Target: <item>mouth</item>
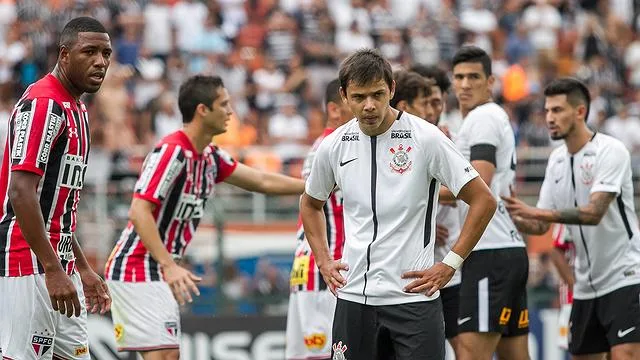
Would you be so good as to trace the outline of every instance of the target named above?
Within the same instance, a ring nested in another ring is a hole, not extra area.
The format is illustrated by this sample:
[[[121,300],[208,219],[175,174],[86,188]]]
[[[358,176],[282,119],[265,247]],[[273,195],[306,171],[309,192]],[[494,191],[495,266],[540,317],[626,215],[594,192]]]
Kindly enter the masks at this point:
[[[89,79],[93,81],[93,82],[100,83],[104,80],[105,74],[106,73],[101,72],[98,72],[90,74]]]

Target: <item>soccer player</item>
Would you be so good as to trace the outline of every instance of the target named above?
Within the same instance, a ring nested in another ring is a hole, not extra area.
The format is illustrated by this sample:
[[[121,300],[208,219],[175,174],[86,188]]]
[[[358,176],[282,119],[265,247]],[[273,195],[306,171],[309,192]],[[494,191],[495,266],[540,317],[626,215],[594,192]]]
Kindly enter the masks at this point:
[[[390,107],[400,110],[424,119],[426,116],[426,103],[427,97],[431,95],[431,83],[427,80],[417,73],[404,70],[398,70],[393,73],[393,77],[396,84],[396,90],[393,97],[390,101]]]
[[[550,253],[550,257],[564,283],[559,286],[559,302],[560,306],[558,320],[558,325],[557,342],[560,348],[568,351],[568,333],[570,317],[573,299],[573,287],[575,283],[575,277],[573,273],[573,267],[575,260],[575,247],[566,230],[566,225],[562,224],[554,224],[552,231],[553,247]]]
[[[179,304],[192,301],[191,292],[198,294],[196,284],[200,279],[178,264],[193,236],[203,215],[206,200],[212,195],[216,183],[225,182],[247,190],[271,194],[301,194],[304,190],[304,181],[278,174],[259,171],[237,162],[222,150],[211,144],[212,136],[225,132],[232,110],[228,93],[219,77],[197,75],[186,80],[180,87],[178,103],[183,120],[183,128],[163,138],[145,160],[141,174],[135,186],[133,198],[129,212],[129,221],[106,264],[105,276],[113,297],[112,313],[118,351],[139,351],[144,360],[179,358],[180,330]]]
[[[434,126],[420,118],[392,108],[388,104],[395,90],[390,63],[375,50],[367,49],[355,52],[342,63],[339,73],[342,99],[348,104],[355,118],[326,137],[319,147],[301,201],[301,213],[306,235],[324,280],[338,297],[332,333],[332,353],[334,359],[386,359],[392,356],[399,360],[443,359],[444,355],[444,328],[441,305],[438,290],[448,282],[475,244],[495,210],[495,199],[472,167],[455,148],[452,142]],[[440,182],[470,205],[470,213],[458,241],[442,262],[433,264],[435,217]],[[334,260],[327,244],[324,205],[335,185],[343,191],[345,242],[342,260]]]
[[[336,300],[329,290],[316,265],[315,258],[306,240],[301,220],[299,220],[297,236],[298,240],[290,282],[290,291],[286,333],[286,359],[293,360],[310,359],[331,359],[331,330]],[[326,126],[324,133],[316,140],[303,165],[302,176],[306,179],[310,173],[316,149],[325,137],[354,117],[351,110],[342,100],[339,93],[340,84],[337,78],[328,84],[325,92]],[[339,189],[335,189],[330,196],[323,209],[326,219],[326,231],[329,243],[328,244],[333,259],[341,259],[344,239],[343,207],[342,194]]]
[[[521,231],[534,234],[546,233],[550,223],[562,223],[567,225],[573,235],[576,254],[572,309],[570,317],[570,332],[569,351],[575,359],[601,359],[605,353],[610,351],[612,360],[640,359],[640,231],[634,207],[632,175],[629,152],[619,140],[590,130],[585,123],[589,111],[590,97],[587,87],[579,81],[571,78],[561,78],[550,83],[544,91],[546,120],[552,140],[564,140],[564,145],[555,149],[550,156],[536,208],[531,207],[516,198],[505,197],[507,207]]]
[[[52,72],[29,86],[13,109],[9,122],[9,133],[0,172],[0,191],[3,200],[0,216],[0,354],[3,359],[89,359],[87,324],[87,310],[106,312],[110,307],[110,297],[105,283],[90,267],[75,237],[77,215],[76,210],[87,164],[89,149],[89,125],[86,107],[79,98],[85,93],[94,93],[99,90],[109,65],[112,50],[109,36],[105,28],[96,19],[81,17],[69,21],[61,32],[57,62]]]
[[[515,179],[515,138],[507,113],[498,105],[492,101],[491,90],[494,80],[491,69],[491,60],[484,50],[471,46],[460,48],[453,58],[453,87],[464,119],[455,139],[456,146],[470,162],[490,188],[494,198],[498,200],[498,208],[482,237],[465,263],[462,272],[459,313],[457,321],[459,334],[458,358],[462,360],[472,359],[477,360],[491,359],[496,349],[501,359],[528,359],[528,335],[529,327],[526,290],[528,274],[528,257],[524,242],[500,199],[500,195],[509,195],[511,186]],[[465,204],[460,204],[462,215],[469,217]]]

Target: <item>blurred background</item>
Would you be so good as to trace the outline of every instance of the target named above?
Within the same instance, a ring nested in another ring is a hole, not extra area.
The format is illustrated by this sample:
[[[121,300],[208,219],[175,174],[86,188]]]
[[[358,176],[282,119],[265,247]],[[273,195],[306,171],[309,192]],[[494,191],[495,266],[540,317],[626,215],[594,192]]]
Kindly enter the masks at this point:
[[[89,106],[92,131],[92,151],[79,214],[79,239],[99,274],[112,247],[125,224],[132,188],[144,157],[158,139],[182,126],[175,95],[181,82],[193,73],[219,74],[232,97],[235,114],[227,132],[214,141],[247,165],[299,176],[306,150],[323,129],[322,99],[325,85],[336,76],[341,59],[360,47],[377,47],[397,68],[418,63],[450,69],[450,59],[461,44],[475,44],[491,54],[496,82],[494,98],[509,111],[518,146],[517,193],[531,203],[535,203],[550,150],[556,145],[549,139],[544,120],[541,92],[547,82],[558,76],[574,75],[588,83],[593,101],[588,121],[592,128],[621,139],[631,152],[636,184],[640,173],[640,0],[625,0],[149,0],[0,0],[0,115],[0,145],[5,143],[9,111],[25,87],[51,70],[56,60],[58,34],[65,23],[74,16],[87,15],[99,19],[110,32],[115,54],[101,91],[84,99]],[[208,204],[207,215],[188,253],[186,264],[205,279],[201,284],[202,295],[184,310],[186,322],[216,316],[276,318],[275,330],[283,324],[289,291],[288,278],[294,250],[298,198],[274,197],[248,193],[222,183]],[[547,353],[546,330],[536,330],[535,321],[545,324],[545,310],[557,308],[559,279],[546,253],[552,248],[549,235],[527,239],[531,264],[529,297],[536,359],[557,358]],[[245,345],[249,355],[215,356],[191,343],[184,358],[268,359],[266,352],[256,350],[256,334]],[[454,97],[449,93],[445,120],[454,131],[461,122]]]

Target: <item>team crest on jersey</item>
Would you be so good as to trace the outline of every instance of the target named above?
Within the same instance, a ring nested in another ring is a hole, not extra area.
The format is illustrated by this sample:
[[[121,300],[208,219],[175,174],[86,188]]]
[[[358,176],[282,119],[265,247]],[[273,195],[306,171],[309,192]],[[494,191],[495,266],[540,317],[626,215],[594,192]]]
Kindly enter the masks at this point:
[[[390,148],[390,152],[394,155],[390,163],[390,168],[395,172],[402,174],[410,170],[412,165],[412,162],[409,157],[412,147],[410,146],[405,149],[401,143],[397,148]]]
[[[43,356],[52,348],[53,344],[53,333],[48,332],[45,328],[45,331],[41,332],[37,332],[33,334],[31,341],[32,348],[38,358]]]
[[[332,347],[333,349],[333,353],[332,360],[346,360],[346,358],[345,354],[347,350],[347,346],[342,344],[342,341],[340,341],[336,344],[334,343]]]
[[[581,179],[584,185],[591,186],[594,180],[594,172],[595,158],[591,156],[584,156],[582,162],[580,166],[581,172]]]
[[[176,336],[178,335],[178,327],[177,322],[173,321],[169,322],[165,322],[165,328],[170,335],[175,337]]]

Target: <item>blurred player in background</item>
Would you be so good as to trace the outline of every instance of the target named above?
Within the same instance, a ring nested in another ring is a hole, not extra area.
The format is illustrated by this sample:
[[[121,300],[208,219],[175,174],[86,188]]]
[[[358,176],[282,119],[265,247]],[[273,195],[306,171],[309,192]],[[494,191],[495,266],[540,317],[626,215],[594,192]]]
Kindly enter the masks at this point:
[[[87,324],[87,310],[105,312],[109,310],[110,300],[105,283],[90,267],[75,237],[79,193],[83,186],[89,151],[89,124],[86,106],[79,100],[84,93],[94,93],[99,91],[109,65],[112,52],[110,38],[102,24],[93,18],[81,17],[68,21],[61,33],[57,63],[52,72],[28,87],[14,108],[10,120],[8,141],[4,154],[0,176],[0,191],[3,205],[0,213],[0,355],[4,359],[89,359]]]
[[[399,70],[393,72],[393,77],[396,84],[396,90],[393,97],[390,101],[390,106],[394,108],[411,114],[419,117],[425,119],[426,115],[426,100],[431,94],[431,82],[430,82],[417,73],[404,70]]]
[[[178,264],[192,238],[203,215],[205,203],[212,194],[216,183],[225,182],[247,190],[271,194],[302,194],[304,187],[304,181],[278,174],[259,171],[237,162],[210,142],[213,136],[224,132],[232,112],[229,95],[220,77],[197,75],[186,80],[180,87],[178,102],[184,125],[182,129],[163,138],[145,160],[141,174],[135,186],[134,195],[129,213],[129,222],[112,252],[106,265],[105,275],[114,298],[112,313],[118,351],[139,351],[145,360],[179,359],[180,329],[179,305],[192,301],[191,292],[199,294],[196,284],[200,279]]]
[[[331,359],[331,333],[336,300],[328,288],[316,265],[314,256],[305,237],[302,221],[298,221],[298,245],[296,249],[290,282],[290,291],[286,333],[286,360],[317,359]],[[334,79],[327,86],[325,94],[326,122],[324,133],[315,142],[304,162],[302,176],[305,180],[309,175],[317,147],[327,135],[353,118],[353,114],[349,108],[342,100],[339,93],[340,84],[338,79]],[[335,189],[323,208],[326,220],[326,229],[329,248],[334,259],[341,259],[344,242],[344,232],[342,195],[340,189]]]
[[[550,257],[564,283],[559,286],[559,297],[560,309],[558,319],[558,344],[563,350],[568,350],[568,335],[570,319],[570,315],[573,299],[573,287],[575,283],[575,277],[573,271],[573,267],[575,259],[575,248],[564,224],[554,224],[552,232],[553,248],[550,253]]]
[[[575,281],[569,331],[569,351],[576,360],[602,359],[609,350],[613,360],[640,359],[640,231],[634,205],[632,172],[629,152],[622,142],[610,136],[594,132],[586,124],[591,101],[589,89],[581,81],[571,78],[561,78],[550,83],[544,90],[546,119],[552,140],[564,140],[564,145],[557,147],[550,156],[536,207],[531,207],[515,197],[504,197],[506,204],[520,230],[527,233],[540,234],[547,232],[551,223],[565,223],[575,238]]]

